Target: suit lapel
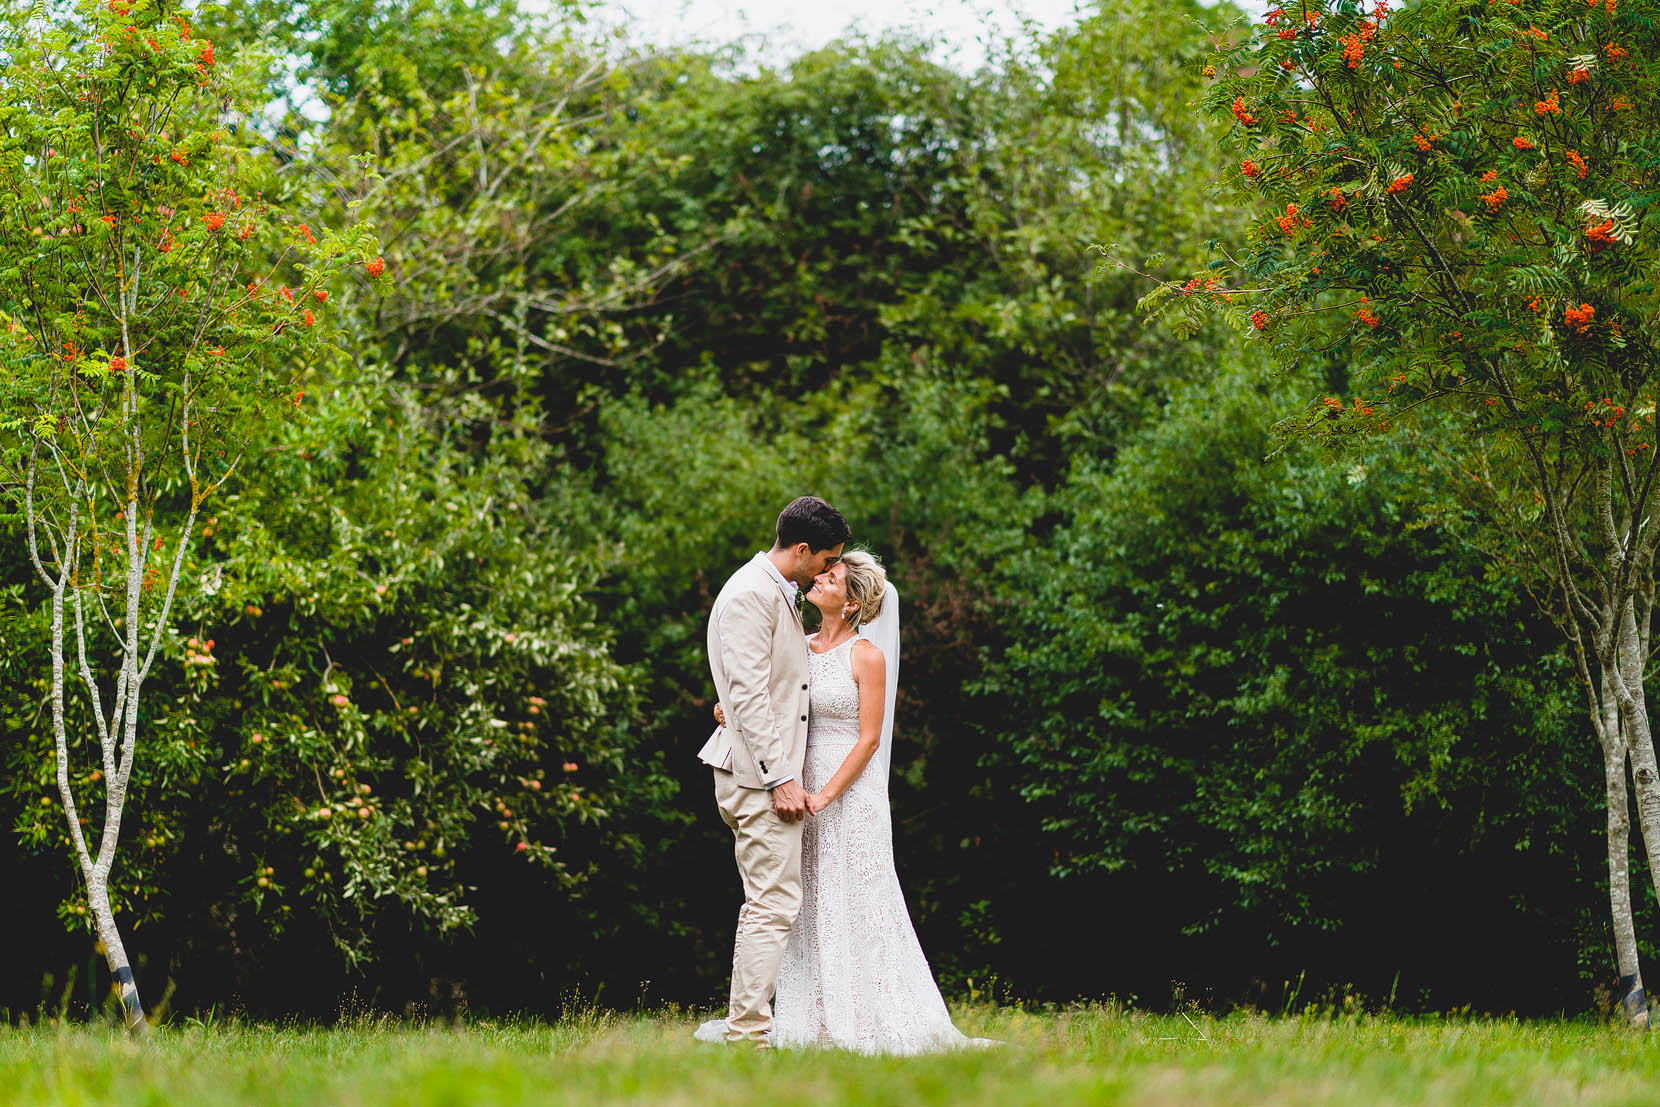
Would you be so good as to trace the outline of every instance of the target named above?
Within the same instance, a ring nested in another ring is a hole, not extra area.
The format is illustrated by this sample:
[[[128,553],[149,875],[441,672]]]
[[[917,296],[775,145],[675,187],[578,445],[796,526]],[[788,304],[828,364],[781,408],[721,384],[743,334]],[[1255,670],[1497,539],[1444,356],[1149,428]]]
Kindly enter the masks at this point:
[[[774,588],[793,615],[797,628],[804,628],[804,622],[799,603],[801,593],[798,587],[793,597],[786,587],[775,578],[769,567],[763,563],[767,555],[763,552],[756,555],[755,561],[759,571],[767,582],[768,587]]]

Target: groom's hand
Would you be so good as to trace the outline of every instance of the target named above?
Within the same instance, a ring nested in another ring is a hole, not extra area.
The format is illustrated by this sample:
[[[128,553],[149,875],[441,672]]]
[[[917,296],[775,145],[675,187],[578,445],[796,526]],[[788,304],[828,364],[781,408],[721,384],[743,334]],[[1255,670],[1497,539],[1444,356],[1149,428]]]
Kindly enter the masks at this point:
[[[777,786],[770,792],[775,811],[781,819],[787,822],[801,821],[807,814],[806,796],[799,782],[793,780]]]

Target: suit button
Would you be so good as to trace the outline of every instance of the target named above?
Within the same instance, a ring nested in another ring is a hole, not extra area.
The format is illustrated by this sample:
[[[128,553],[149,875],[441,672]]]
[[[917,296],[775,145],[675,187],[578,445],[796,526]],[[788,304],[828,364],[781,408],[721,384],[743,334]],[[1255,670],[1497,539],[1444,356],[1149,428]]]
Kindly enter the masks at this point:
[[[807,684],[803,684],[801,687],[802,690],[805,691],[809,690],[809,686]]]
[[[807,721],[807,716],[805,715],[801,715],[803,716],[800,716],[801,721]]]

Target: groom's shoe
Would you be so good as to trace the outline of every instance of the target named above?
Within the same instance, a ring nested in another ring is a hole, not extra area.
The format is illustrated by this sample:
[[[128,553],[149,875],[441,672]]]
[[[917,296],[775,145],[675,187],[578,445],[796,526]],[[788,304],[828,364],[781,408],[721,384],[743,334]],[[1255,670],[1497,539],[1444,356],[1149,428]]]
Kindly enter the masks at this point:
[[[727,1045],[738,1047],[749,1047],[759,1050],[768,1050],[774,1047],[770,1031],[754,1034],[732,1035],[729,1030],[728,1036],[724,1039]]]

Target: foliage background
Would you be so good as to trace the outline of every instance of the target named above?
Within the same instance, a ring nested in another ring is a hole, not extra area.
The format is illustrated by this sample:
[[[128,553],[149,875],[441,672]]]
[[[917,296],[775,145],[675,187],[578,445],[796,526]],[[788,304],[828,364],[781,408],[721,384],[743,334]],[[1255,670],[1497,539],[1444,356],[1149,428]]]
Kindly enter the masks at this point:
[[[1202,60],[1232,8],[1116,0],[1032,51],[1010,48],[973,75],[940,68],[922,42],[846,40],[771,71],[732,52],[631,54],[591,39],[574,8],[543,15],[457,0],[317,0],[194,11],[197,33],[269,66],[271,110],[242,134],[268,170],[267,193],[325,225],[373,224],[388,275],[332,288],[345,336],[313,373],[305,417],[256,445],[265,460],[220,508],[197,552],[179,634],[213,642],[211,671],[175,662],[152,678],[156,729],[118,874],[146,987],[169,981],[171,1008],[327,1015],[358,1008],[551,1012],[578,996],[607,1005],[709,1001],[724,989],[738,889],[695,750],[709,726],[703,618],[727,571],[768,541],[777,506],[806,490],[828,496],[890,566],[905,605],[906,649],[893,789],[898,863],[924,947],[948,992],[1061,1001],[1112,994],[1156,1006],[1184,996],[1278,1008],[1348,989],[1406,1009],[1581,1010],[1600,1004],[1612,973],[1592,740],[1551,630],[1518,585],[1449,530],[1437,474],[1410,451],[1383,448],[1336,469],[1295,450],[1264,460],[1277,409],[1312,380],[1342,386],[1348,366],[1328,360],[1271,385],[1255,350],[1215,323],[1179,340],[1143,324],[1136,278],[1095,269],[1091,242],[1191,270],[1240,219],[1210,188],[1232,165],[1199,111]],[[0,965],[0,1007],[96,996],[74,881],[50,823],[41,696],[43,615],[10,517],[0,519],[0,804],[19,844],[0,863],[24,957]],[[393,818],[350,821],[366,801]]]

